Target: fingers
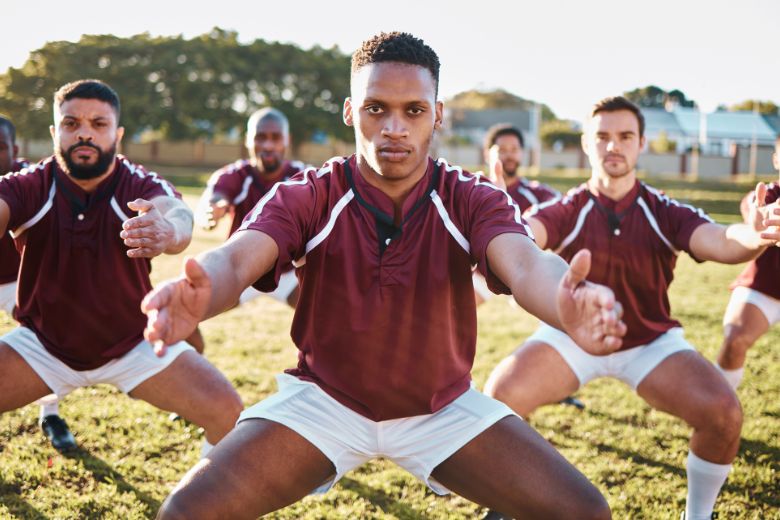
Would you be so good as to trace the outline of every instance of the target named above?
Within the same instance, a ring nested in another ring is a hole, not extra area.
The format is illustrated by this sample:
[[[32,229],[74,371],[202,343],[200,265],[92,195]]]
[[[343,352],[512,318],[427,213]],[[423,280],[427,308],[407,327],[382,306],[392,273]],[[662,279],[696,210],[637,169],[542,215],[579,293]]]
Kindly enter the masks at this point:
[[[193,257],[190,256],[185,258],[184,267],[184,274],[186,278],[193,287],[197,288],[206,286],[210,284],[210,280],[207,273],[199,262]]]
[[[766,201],[767,188],[766,184],[762,182],[759,182],[756,187],[755,192],[755,203],[757,207],[764,207],[766,204],[765,199]]]
[[[591,254],[589,250],[583,249],[578,252],[572,259],[563,281],[564,287],[570,290],[574,290],[577,286],[585,280],[590,271],[591,261]]]
[[[150,211],[156,207],[150,202],[144,199],[139,198],[134,200],[127,203],[127,205],[131,210],[144,214]]]

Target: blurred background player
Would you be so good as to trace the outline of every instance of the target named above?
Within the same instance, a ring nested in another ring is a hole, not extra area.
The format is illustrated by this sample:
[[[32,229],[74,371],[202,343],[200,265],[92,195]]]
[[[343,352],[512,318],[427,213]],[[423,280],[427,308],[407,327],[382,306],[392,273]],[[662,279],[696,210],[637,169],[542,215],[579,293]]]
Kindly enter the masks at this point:
[[[277,109],[267,107],[252,113],[247,124],[246,144],[249,160],[239,160],[216,171],[212,175],[202,196],[196,211],[196,222],[206,229],[213,229],[224,216],[229,215],[231,219],[228,238],[238,229],[244,218],[275,183],[288,179],[306,167],[302,162],[286,160],[285,156],[290,143],[289,123],[287,117]],[[293,269],[290,265],[271,297],[294,308],[298,297],[298,282]],[[245,303],[264,293],[250,286],[241,295],[239,303]]]
[[[16,294],[20,257],[10,233],[5,233],[0,238],[0,310],[4,310],[9,316],[13,316],[13,312],[16,302]],[[59,416],[59,400],[56,395],[50,394],[36,401],[40,406],[40,413],[39,424],[44,434],[58,451],[65,452],[76,448],[77,444],[64,419]],[[24,159],[18,157],[18,150],[15,127],[9,119],[0,116],[0,175],[21,170],[30,164]]]
[[[724,331],[724,340],[717,359],[717,367],[733,388],[737,388],[743,376],[747,350],[774,324],[780,321],[780,248],[774,247],[768,249],[757,258],[750,262],[732,285],[733,291],[723,319]],[[776,182],[769,185],[766,198],[767,204],[780,199],[780,185]],[[742,200],[741,209],[743,217],[747,222],[749,215],[750,204],[754,202],[755,193],[750,193]],[[780,137],[777,138],[773,158],[773,165],[780,173]]]

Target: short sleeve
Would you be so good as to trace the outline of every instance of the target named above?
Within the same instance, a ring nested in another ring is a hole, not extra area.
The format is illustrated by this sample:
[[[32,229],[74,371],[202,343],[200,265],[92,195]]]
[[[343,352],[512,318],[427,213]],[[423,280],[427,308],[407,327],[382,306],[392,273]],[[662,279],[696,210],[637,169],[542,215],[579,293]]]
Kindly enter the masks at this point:
[[[141,182],[134,185],[135,196],[146,200],[150,200],[162,196],[168,196],[180,199],[182,198],[181,194],[177,191],[173,185],[155,172],[148,172],[140,166],[135,167],[141,171]]]
[[[316,189],[306,171],[297,174],[288,181],[275,184],[273,188],[264,196],[247,216],[236,232],[245,232],[260,231],[270,236],[277,244],[279,255],[276,266],[252,285],[260,291],[269,292],[276,288],[281,274],[289,270],[292,262],[304,256],[313,214],[317,205]]]
[[[702,209],[689,205],[680,203],[672,199],[667,199],[665,207],[667,225],[671,228],[669,235],[673,245],[676,249],[688,252],[694,260],[700,261],[694,256],[690,250],[690,239],[695,229],[704,224],[714,222]]]
[[[44,178],[41,170],[22,170],[22,172],[10,173],[0,177],[0,197],[10,208],[10,219],[7,227],[9,231],[15,230],[34,217],[39,210],[47,203],[49,192],[45,185]]]
[[[572,219],[575,218],[577,204],[573,197],[566,197],[562,199],[558,199],[551,203],[537,206],[536,210],[526,215],[531,216],[536,219],[544,226],[547,236],[545,247],[552,250],[556,250],[573,227]]]
[[[243,185],[243,177],[240,173],[240,170],[233,165],[219,169],[214,172],[208,182],[208,187],[211,193],[218,193],[224,196],[232,202],[241,193]]]
[[[508,233],[516,233],[532,238],[531,230],[522,218],[520,209],[506,192],[489,183],[483,182],[477,182],[470,191],[468,207],[469,212],[465,221],[469,223],[468,230],[468,239],[471,251],[472,261],[476,264],[479,271],[486,279],[490,290],[499,294],[510,294],[510,290],[504,283],[495,276],[489,268],[487,257],[487,248],[492,239],[501,234]]]

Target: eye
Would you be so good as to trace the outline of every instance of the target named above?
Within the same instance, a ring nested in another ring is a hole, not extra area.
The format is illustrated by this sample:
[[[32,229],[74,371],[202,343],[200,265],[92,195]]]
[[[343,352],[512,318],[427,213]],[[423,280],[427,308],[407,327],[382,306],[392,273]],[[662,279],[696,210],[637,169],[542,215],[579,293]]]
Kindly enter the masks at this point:
[[[75,121],[71,120],[65,120],[64,122],[63,120],[62,126],[66,128],[74,128],[76,125]]]
[[[376,105],[369,105],[365,107],[365,110],[370,114],[376,115],[382,113],[382,109],[380,106]]]
[[[425,112],[425,108],[414,106],[416,107],[410,107],[408,111],[411,115],[419,115]]]

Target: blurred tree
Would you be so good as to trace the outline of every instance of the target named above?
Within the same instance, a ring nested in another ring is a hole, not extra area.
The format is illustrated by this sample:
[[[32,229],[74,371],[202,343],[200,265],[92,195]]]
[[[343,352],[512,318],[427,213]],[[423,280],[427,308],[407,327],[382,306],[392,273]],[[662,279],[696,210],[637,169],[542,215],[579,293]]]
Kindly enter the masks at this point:
[[[691,108],[695,106],[695,102],[687,98],[683,92],[677,89],[673,89],[668,92],[654,85],[644,87],[625,92],[624,96],[641,107],[652,108],[666,108],[670,104],[675,104],[682,107],[687,107]]]
[[[558,120],[545,122],[541,125],[540,132],[540,138],[546,147],[553,147],[557,141],[565,148],[580,147],[580,141],[581,131],[574,129],[569,122]]]
[[[257,40],[247,44],[240,43],[236,32],[215,28],[210,32],[188,40],[181,36],[152,37],[147,33],[125,38],[107,35],[85,35],[77,42],[51,42],[32,52],[23,66],[0,75],[0,111],[13,119],[23,137],[46,138],[52,119],[52,95],[62,84],[82,78],[97,78],[111,85],[119,94],[122,104],[121,124],[125,126],[130,137],[148,131],[168,139],[214,138],[243,131],[247,116],[262,106],[275,106],[287,114],[296,142],[303,142],[316,132],[343,139],[350,138],[351,130],[343,125],[340,117],[341,101],[349,92],[349,58],[336,48],[303,50],[293,45]]]
[[[531,110],[536,103],[501,89],[489,90],[491,91],[470,90],[459,93],[445,101],[445,106],[449,108],[476,110],[508,108],[515,109]],[[552,110],[545,104],[541,104],[541,115],[542,121],[549,121],[556,120],[556,117]]]
[[[752,111],[757,108],[759,113],[767,115],[778,115],[780,112],[778,105],[771,101],[751,100],[746,100],[728,107],[728,111]]]
[[[671,153],[676,151],[677,144],[675,141],[669,140],[668,136],[666,132],[662,130],[659,134],[657,138],[649,143],[650,149],[655,153],[662,154],[667,153]]]

